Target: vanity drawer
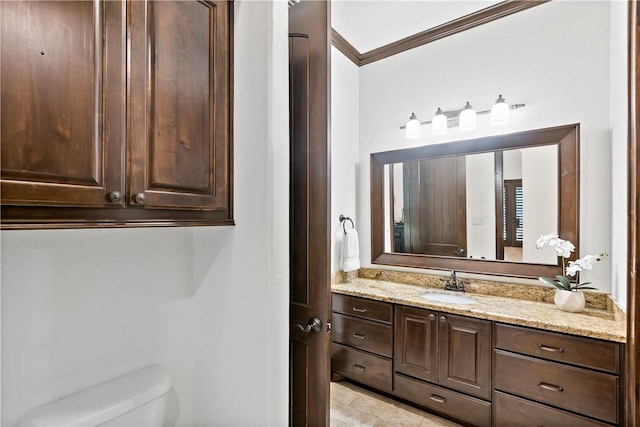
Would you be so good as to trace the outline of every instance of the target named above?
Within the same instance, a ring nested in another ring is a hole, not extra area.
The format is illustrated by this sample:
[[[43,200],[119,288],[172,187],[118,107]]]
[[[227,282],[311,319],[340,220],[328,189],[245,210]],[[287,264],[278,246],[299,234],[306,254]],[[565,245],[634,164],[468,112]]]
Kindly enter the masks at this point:
[[[532,358],[495,349],[494,366],[494,385],[495,389],[556,406],[612,423],[618,423],[618,380],[616,376]]]
[[[499,392],[494,392],[493,401],[493,415],[494,427],[529,427],[533,426],[550,427],[568,427],[572,426],[589,427],[609,427],[609,425],[592,420],[570,413]]]
[[[394,376],[394,394],[415,403],[438,412],[448,415],[467,423],[480,427],[487,427],[491,426],[491,403],[459,393],[425,382],[396,373]]]
[[[555,361],[611,372],[618,373],[620,368],[620,345],[616,343],[531,329],[521,327],[499,324],[495,324],[495,347],[502,349]]]
[[[335,312],[388,323],[392,323],[393,306],[388,303],[366,299],[338,294],[332,294],[332,310]]]
[[[391,325],[379,323],[364,319],[357,318],[335,313],[332,317],[332,331],[333,341],[355,347],[359,349],[369,351],[387,357],[392,357],[392,349],[393,329]]]
[[[392,363],[390,359],[377,356],[336,343],[332,343],[332,356],[331,360],[332,370],[346,377],[362,383],[366,384],[383,391],[391,392],[392,388]]]

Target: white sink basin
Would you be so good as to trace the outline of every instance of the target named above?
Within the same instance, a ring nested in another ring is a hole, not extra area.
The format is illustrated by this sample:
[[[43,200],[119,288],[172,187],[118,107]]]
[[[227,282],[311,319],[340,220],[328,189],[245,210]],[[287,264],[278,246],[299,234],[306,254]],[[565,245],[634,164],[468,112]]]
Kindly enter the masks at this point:
[[[460,295],[449,294],[439,293],[426,293],[420,294],[424,298],[432,301],[448,303],[461,304],[472,304],[478,302],[475,299],[468,297]]]

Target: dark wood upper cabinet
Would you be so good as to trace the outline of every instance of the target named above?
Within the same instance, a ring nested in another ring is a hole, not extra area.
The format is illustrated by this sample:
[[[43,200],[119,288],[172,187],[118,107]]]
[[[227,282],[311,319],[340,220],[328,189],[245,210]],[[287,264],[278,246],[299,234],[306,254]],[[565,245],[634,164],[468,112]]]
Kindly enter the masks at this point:
[[[2,228],[48,228],[163,225],[215,225],[232,224],[232,3],[225,1],[96,1],[42,2],[18,1],[1,3],[2,107]]]
[[[225,102],[229,84],[228,47],[225,41],[229,34],[227,2],[183,1],[158,1],[154,2],[131,2],[131,81],[137,83],[130,86],[131,132],[131,157],[130,198],[132,202],[150,208],[195,209],[207,210],[227,209],[228,185],[226,180],[229,154],[227,145],[223,143],[229,138],[229,111]]]
[[[1,154],[2,204],[77,207],[124,206],[124,200],[112,202],[108,196],[112,191],[124,194],[125,136],[125,45],[125,17],[122,1],[92,3],[84,1],[54,1],[46,2],[12,1],[0,3],[1,29]]]

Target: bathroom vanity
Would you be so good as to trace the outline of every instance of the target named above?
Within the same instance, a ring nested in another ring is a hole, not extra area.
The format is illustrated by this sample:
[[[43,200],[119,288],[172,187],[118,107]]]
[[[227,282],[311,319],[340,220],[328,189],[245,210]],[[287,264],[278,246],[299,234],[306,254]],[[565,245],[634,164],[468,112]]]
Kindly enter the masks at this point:
[[[465,424],[475,426],[529,426],[534,419],[537,425],[594,426],[623,425],[621,390],[623,385],[624,321],[610,310],[590,309],[580,314],[561,312],[554,305],[543,302],[467,293],[473,303],[444,303],[425,298],[430,294],[450,294],[440,289],[360,278],[332,286],[333,320],[332,368],[334,378],[344,377],[410,402]]]

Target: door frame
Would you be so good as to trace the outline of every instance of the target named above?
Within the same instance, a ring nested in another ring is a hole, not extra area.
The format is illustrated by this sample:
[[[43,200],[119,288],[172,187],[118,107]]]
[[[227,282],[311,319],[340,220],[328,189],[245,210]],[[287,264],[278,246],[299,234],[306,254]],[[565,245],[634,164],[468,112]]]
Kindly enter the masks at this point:
[[[638,129],[640,125],[640,117],[637,106],[640,102],[640,97],[636,89],[640,86],[640,68],[638,68],[640,53],[640,31],[638,15],[638,0],[629,0],[628,5],[628,153],[628,218],[627,299],[627,341],[625,355],[625,378],[623,386],[624,392],[625,426],[634,426],[640,424],[640,354],[639,336],[640,332],[640,292],[637,288],[637,277],[640,249],[640,202],[639,198],[640,180],[640,140],[638,140]]]
[[[640,142],[638,138],[638,129],[640,121],[639,112],[637,108],[640,98],[637,89],[640,85],[640,72],[638,68],[640,53],[640,31],[638,15],[638,0],[630,0],[628,4],[628,151],[628,236],[627,281],[627,338],[625,364],[625,370],[626,378],[624,386],[625,421],[627,426],[635,426],[640,424],[640,354],[639,336],[640,332],[640,292],[637,288],[640,247],[640,202],[639,198],[640,180]]]
[[[309,0],[289,3],[289,104],[290,126],[290,221],[289,370],[289,426],[329,426],[330,349],[331,343],[330,247],[331,243],[330,198],[331,173],[330,150],[330,0]]]

